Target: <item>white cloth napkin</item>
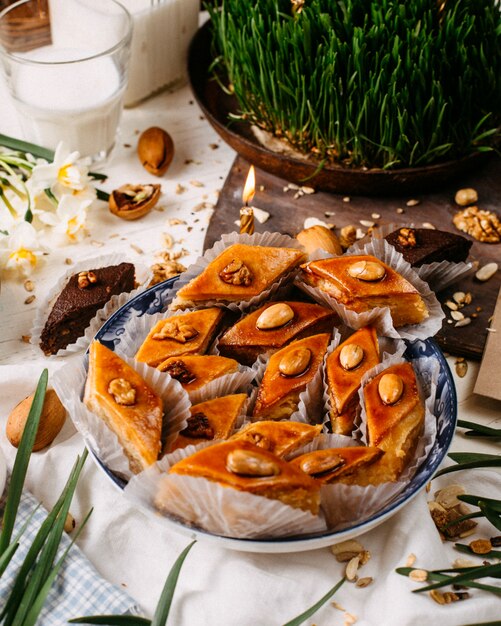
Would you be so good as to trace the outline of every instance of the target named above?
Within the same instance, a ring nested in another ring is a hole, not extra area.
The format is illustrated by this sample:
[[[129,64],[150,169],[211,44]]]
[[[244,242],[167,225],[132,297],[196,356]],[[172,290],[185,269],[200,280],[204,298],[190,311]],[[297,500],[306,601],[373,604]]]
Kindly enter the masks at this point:
[[[374,582],[366,588],[358,588],[352,583],[345,583],[332,599],[357,618],[356,626],[420,626],[427,624],[458,626],[500,619],[499,597],[479,590],[470,590],[471,599],[442,606],[438,605],[426,594],[415,594],[411,591],[420,585],[396,573],[395,568],[405,565],[410,553],[416,554],[415,566],[429,569],[450,567],[455,558],[466,556],[455,551],[450,543],[442,543],[427,510],[426,499],[442,486],[453,482],[464,485],[468,493],[500,497],[501,475],[495,472],[472,470],[444,476],[433,481],[430,494],[421,493],[399,513],[377,528],[358,539],[371,554],[369,562],[359,570],[359,576],[373,576]],[[182,568],[168,622],[180,626],[279,626],[301,613],[321,598],[344,574],[344,564],[338,563],[328,548],[305,552],[285,554],[256,554],[231,551],[199,540],[190,552]],[[125,589],[142,608],[144,615],[151,618],[170,568],[190,539],[174,531],[158,520],[134,508],[89,458],[80,478],[71,512],[78,522],[92,505],[95,510],[77,543],[102,576]],[[84,442],[68,419],[63,430],[50,448],[33,454],[26,487],[49,508],[53,505]],[[15,451],[5,439],[5,422],[10,411],[18,401],[33,391],[41,371],[38,364],[0,368],[0,443],[11,468]],[[305,623],[320,626],[343,626],[346,621],[345,613],[328,603]],[[467,543],[476,537],[490,537],[498,534],[494,527],[481,520],[477,533],[462,542]],[[58,363],[51,361],[50,368],[58,367]],[[472,557],[480,564],[483,559]]]

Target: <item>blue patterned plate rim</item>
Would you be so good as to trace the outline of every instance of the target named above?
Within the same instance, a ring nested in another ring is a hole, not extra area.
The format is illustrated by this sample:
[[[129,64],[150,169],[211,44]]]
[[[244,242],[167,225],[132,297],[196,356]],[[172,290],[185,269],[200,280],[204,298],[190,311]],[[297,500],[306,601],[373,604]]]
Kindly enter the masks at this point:
[[[355,537],[354,532],[359,535],[377,525],[395,513],[421,491],[437,471],[451,444],[457,422],[457,397],[453,378],[447,362],[439,346],[432,338],[410,342],[406,341],[407,349],[404,356],[409,359],[431,356],[439,361],[440,367],[435,406],[435,415],[437,415],[437,436],[429,455],[419,468],[409,483],[397,497],[371,517],[342,530],[330,530],[303,536],[266,539],[239,539],[217,535],[199,528],[194,528],[179,521],[169,520],[179,531],[190,532],[202,537],[215,538],[233,545],[228,547],[244,546],[248,544],[259,546],[283,544],[290,545],[292,550],[295,545],[302,544],[312,549],[320,546],[315,543],[324,538],[339,539],[348,532]],[[169,292],[179,277],[175,277],[156,285],[137,295],[126,303],[105,322],[95,337],[111,349],[115,348],[124,332],[124,326],[134,311],[139,315],[156,313],[163,309]],[[119,489],[123,490],[126,483],[110,471],[93,452],[96,462]]]

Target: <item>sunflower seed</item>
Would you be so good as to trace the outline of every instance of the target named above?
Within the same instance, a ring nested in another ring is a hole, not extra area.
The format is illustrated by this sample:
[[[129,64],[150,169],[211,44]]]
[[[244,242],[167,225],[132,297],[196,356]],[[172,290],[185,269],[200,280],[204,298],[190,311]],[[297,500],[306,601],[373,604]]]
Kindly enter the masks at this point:
[[[429,229],[434,230],[437,228],[434,225],[428,222],[424,222],[423,224],[422,222],[422,227],[426,229]]]
[[[345,572],[345,575],[348,581],[354,581],[357,577],[357,573],[360,561],[360,557],[356,556],[351,559],[347,564]]]
[[[368,586],[369,585],[373,582],[373,578],[371,577],[362,577],[364,578],[359,578],[356,582],[356,586],[359,587],[363,588]]]
[[[453,294],[453,300],[458,304],[462,304],[464,303],[466,298],[466,294],[464,292],[458,291]]]
[[[450,300],[449,300],[445,302],[445,304],[449,309],[453,311],[457,311],[458,309],[458,305],[454,302]]]
[[[414,569],[409,573],[409,577],[412,581],[417,582],[423,582],[427,581],[428,577],[428,573],[426,570],[420,569]]]
[[[32,303],[35,300],[36,296],[34,295],[32,295],[25,299],[24,304],[28,305]]]
[[[452,310],[451,313],[451,317],[456,321],[462,320],[466,318],[465,317],[463,313],[457,310]]]
[[[461,327],[469,325],[471,322],[471,318],[467,317],[456,322],[454,326],[457,327]]]

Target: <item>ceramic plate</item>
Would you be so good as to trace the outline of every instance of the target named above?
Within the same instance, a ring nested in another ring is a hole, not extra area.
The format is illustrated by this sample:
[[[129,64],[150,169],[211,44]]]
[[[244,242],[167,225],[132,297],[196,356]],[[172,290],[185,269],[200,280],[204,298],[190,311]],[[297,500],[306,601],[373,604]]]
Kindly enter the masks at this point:
[[[437,359],[440,365],[435,407],[435,414],[437,418],[437,436],[430,454],[401,493],[389,504],[376,514],[366,520],[341,531],[329,531],[305,537],[263,540],[237,539],[223,537],[189,527],[168,518],[155,515],[155,519],[161,520],[171,527],[191,537],[212,542],[231,549],[253,552],[293,552],[321,548],[362,534],[375,527],[393,515],[419,493],[431,479],[441,463],[451,443],[457,419],[457,400],[453,379],[446,361],[437,344],[431,339],[408,344],[406,355],[409,359],[424,357],[431,357]],[[172,279],[155,286],[133,298],[107,320],[95,337],[113,351],[118,346],[125,331],[126,322],[133,316],[149,315],[165,310],[167,297],[177,279]],[[108,470],[97,458],[96,461],[118,488],[123,489],[125,485],[123,481]]]

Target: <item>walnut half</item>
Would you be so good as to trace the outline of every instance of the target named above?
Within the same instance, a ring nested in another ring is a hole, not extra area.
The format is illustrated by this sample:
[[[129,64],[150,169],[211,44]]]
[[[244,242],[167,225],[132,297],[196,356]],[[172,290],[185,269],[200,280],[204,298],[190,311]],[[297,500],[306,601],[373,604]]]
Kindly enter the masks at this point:
[[[136,390],[130,382],[122,378],[117,378],[110,381],[108,388],[108,392],[113,396],[116,403],[121,405],[130,406],[135,404],[136,400]]]
[[[199,333],[192,325],[176,320],[172,320],[163,325],[160,331],[151,337],[155,340],[171,339],[179,343],[186,343],[197,337]]]
[[[241,261],[237,259],[233,259],[226,267],[221,270],[219,276],[223,282],[230,284],[241,286],[249,286],[252,282],[253,277],[251,272],[247,266]]]
[[[77,280],[77,284],[79,289],[85,289],[89,288],[93,284],[98,283],[96,274],[92,271],[83,271],[78,274]]]
[[[181,431],[180,434],[190,438],[202,438],[210,440],[214,438],[214,431],[210,424],[210,423],[206,416],[203,412],[196,412],[187,420],[188,424],[187,428]]]

